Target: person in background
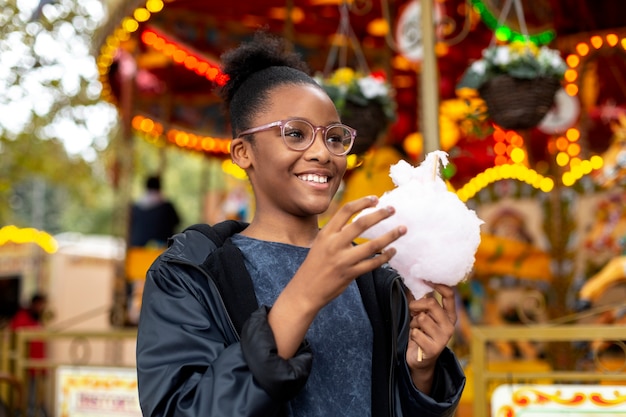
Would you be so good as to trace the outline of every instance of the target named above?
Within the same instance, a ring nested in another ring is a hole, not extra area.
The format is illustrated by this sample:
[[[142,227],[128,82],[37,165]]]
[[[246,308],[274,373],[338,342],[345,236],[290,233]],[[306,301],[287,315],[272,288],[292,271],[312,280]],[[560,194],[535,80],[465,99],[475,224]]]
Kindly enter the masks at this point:
[[[158,247],[166,247],[167,239],[175,233],[176,229],[180,222],[180,218],[176,209],[172,202],[165,198],[161,190],[161,180],[159,176],[154,175],[147,178],[146,183],[146,192],[139,200],[132,205],[130,219],[130,228],[129,245],[132,247],[153,246]]]
[[[174,237],[171,245],[155,262],[147,273],[137,337],[137,372],[140,403],[144,417],[256,416],[343,417],[453,416],[465,384],[465,376],[453,352],[446,346],[455,329],[456,315],[453,287],[434,284],[433,289],[441,294],[441,305],[433,295],[415,301],[397,273],[386,265],[396,251],[391,244],[408,231],[402,226],[358,246],[353,241],[371,226],[395,214],[392,207],[381,208],[350,223],[352,215],[378,203],[372,195],[345,204],[320,230],[318,217],[326,211],[341,182],[357,132],[342,122],[332,100],[308,73],[306,65],[282,39],[260,32],[250,41],[222,55],[223,70],[229,80],[221,91],[232,125],[231,158],[246,172],[254,193],[255,212],[250,224],[232,220],[213,225],[195,225]]]
[[[47,296],[41,293],[35,293],[31,298],[30,302],[27,306],[22,308],[14,315],[9,324],[9,328],[14,332],[21,329],[34,330],[41,330],[44,328],[43,323],[43,315],[47,307]],[[38,391],[39,379],[47,377],[45,369],[29,368],[27,385],[28,391],[27,416],[46,416],[47,414],[39,400]],[[34,340],[29,343],[27,355],[28,359],[35,360],[42,360],[46,358],[46,345],[44,341]]]

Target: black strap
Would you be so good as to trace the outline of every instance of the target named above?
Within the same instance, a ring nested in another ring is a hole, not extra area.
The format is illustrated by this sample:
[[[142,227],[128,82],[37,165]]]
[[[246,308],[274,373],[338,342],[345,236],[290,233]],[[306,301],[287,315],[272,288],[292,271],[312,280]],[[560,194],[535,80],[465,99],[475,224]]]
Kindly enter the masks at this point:
[[[245,267],[243,256],[239,249],[230,241],[230,236],[241,231],[247,227],[246,223],[230,220],[211,226],[204,224],[197,224],[190,226],[185,230],[197,230],[206,236],[214,246],[200,267],[206,271],[216,285],[230,317],[239,336],[244,323],[258,307],[258,303],[250,275]]]
[[[356,281],[367,313],[373,330],[372,375],[372,386],[371,390],[372,400],[372,416],[383,416],[389,414],[390,401],[391,401],[389,389],[389,376],[391,364],[387,358],[391,357],[390,335],[389,334],[392,324],[388,317],[384,317],[383,311],[386,311],[378,298],[379,295],[389,293],[382,288],[386,280],[382,277],[377,277],[371,272],[358,277]],[[383,271],[378,268],[377,272]]]
[[[250,316],[259,306],[256,297],[252,280],[245,266],[243,256],[239,249],[229,240],[221,247],[208,256],[202,266],[206,268],[217,286],[225,305],[227,311],[232,320],[238,334],[240,335],[244,324]]]

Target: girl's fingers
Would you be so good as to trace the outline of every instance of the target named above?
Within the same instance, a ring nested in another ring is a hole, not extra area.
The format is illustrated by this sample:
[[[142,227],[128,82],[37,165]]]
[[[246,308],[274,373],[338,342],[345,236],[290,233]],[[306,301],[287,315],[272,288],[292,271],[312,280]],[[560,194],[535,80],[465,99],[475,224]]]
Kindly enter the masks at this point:
[[[432,288],[441,295],[441,304],[449,320],[454,324],[456,323],[457,319],[455,295],[454,287],[449,286],[444,284],[435,284],[431,283]]]
[[[325,227],[330,230],[336,232],[341,230],[355,214],[367,208],[374,207],[378,204],[378,198],[375,196],[366,196],[353,201],[349,202],[342,206],[328,222]]]

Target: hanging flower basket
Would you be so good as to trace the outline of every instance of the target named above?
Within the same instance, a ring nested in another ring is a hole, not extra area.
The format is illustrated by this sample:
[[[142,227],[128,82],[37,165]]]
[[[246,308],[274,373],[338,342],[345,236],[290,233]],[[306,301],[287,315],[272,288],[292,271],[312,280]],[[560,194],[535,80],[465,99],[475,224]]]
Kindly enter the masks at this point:
[[[492,120],[503,128],[516,130],[526,129],[537,126],[553,105],[555,95],[561,84],[566,67],[559,51],[525,42],[516,41],[505,45],[495,45],[483,50],[482,58],[476,61],[466,70],[456,89],[467,88],[476,90],[486,103],[488,113]]]
[[[484,83],[477,91],[486,103],[489,115],[494,122],[505,129],[520,130],[531,128],[537,126],[552,107],[555,95],[561,85],[559,79],[552,77],[542,77],[531,79],[514,78],[508,75],[499,75]]]

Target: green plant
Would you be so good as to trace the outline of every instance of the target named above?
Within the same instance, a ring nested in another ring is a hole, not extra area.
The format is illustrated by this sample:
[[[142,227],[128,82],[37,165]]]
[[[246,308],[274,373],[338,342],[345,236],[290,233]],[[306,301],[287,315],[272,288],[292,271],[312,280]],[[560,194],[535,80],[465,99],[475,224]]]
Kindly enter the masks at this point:
[[[380,104],[386,118],[390,121],[394,121],[396,116],[396,106],[393,96],[393,91],[391,87],[387,82],[384,73],[380,72],[373,72],[368,74],[364,74],[347,67],[341,67],[334,71],[329,77],[325,78],[319,74],[315,76],[316,81],[322,86],[333,101],[341,114],[344,110],[347,100],[359,106],[365,106],[370,102],[376,102]]]
[[[506,45],[495,45],[483,50],[482,58],[472,63],[470,67],[466,70],[458,84],[457,89],[465,88],[478,89],[490,80],[500,75],[506,75],[519,79],[554,78],[561,80],[567,67],[558,50],[551,49],[545,46],[539,47],[532,43],[528,42],[515,41]]]

